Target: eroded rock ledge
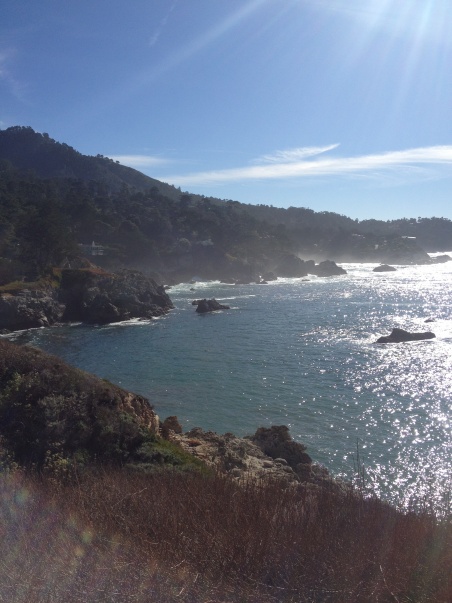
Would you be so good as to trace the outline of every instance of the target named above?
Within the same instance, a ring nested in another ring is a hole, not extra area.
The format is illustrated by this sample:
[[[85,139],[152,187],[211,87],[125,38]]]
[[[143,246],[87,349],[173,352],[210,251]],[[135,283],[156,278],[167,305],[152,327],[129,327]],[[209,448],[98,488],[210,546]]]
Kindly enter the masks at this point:
[[[103,324],[136,318],[148,319],[159,316],[169,311],[174,305],[162,286],[139,272],[125,270],[115,274],[93,269],[67,269],[62,271],[60,286],[48,286],[37,289],[24,289],[14,293],[4,293],[0,295],[0,330],[17,330],[49,326],[56,323],[70,321],[79,321],[90,323]]]
[[[239,480],[254,480],[268,479],[280,481],[293,485],[304,484],[344,491],[348,488],[347,484],[333,478],[326,468],[313,462],[304,445],[294,441],[291,437],[287,426],[274,426],[267,428],[261,427],[251,436],[240,438],[231,433],[220,434],[197,427],[183,434],[176,417],[170,417],[162,423],[163,435],[168,439],[178,443],[183,449],[202,461],[211,468],[229,475]]]

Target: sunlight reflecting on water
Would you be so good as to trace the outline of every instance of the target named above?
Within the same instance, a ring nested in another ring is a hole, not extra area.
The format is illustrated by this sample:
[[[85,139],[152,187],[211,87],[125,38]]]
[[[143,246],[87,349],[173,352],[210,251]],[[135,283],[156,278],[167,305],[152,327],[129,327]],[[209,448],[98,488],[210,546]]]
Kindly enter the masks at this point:
[[[452,263],[433,266],[399,267],[396,273],[373,273],[370,265],[346,264],[347,276],[329,279],[285,279],[265,285],[231,286],[217,282],[180,285],[169,290],[176,307],[167,317],[146,324],[114,325],[100,328],[68,327],[30,331],[21,340],[38,345],[78,366],[150,398],[162,417],[176,413],[186,429],[197,425],[220,432],[251,433],[260,425],[287,424],[294,438],[307,444],[311,456],[339,475],[353,476],[357,441],[368,479],[377,491],[404,504],[415,496],[438,500],[446,490],[452,470],[451,426],[452,414]],[[374,343],[379,336],[389,334],[394,326],[413,331],[434,330],[434,340],[382,345]],[[190,302],[199,297],[214,297],[231,305],[232,310],[199,317]]]

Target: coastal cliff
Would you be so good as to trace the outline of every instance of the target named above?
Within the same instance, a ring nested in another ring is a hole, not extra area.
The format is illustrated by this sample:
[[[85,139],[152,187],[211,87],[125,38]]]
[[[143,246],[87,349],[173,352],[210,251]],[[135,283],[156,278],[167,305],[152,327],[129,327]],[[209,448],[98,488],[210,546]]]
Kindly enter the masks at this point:
[[[64,269],[56,272],[52,281],[46,280],[34,284],[20,283],[0,293],[0,330],[7,330],[11,331],[48,326],[59,322],[78,321],[89,323],[102,324],[137,318],[147,319],[163,315],[174,307],[163,286],[157,284],[154,280],[137,271],[123,270],[117,273],[109,273],[92,265],[88,268],[76,269]]]

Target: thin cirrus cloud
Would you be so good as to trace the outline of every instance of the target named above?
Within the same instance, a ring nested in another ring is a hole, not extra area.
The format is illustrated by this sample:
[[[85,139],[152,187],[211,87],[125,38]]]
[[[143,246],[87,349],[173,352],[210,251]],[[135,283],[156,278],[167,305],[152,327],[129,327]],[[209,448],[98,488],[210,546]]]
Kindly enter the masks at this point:
[[[245,167],[207,171],[182,175],[166,176],[166,181],[181,185],[223,184],[225,183],[264,180],[283,180],[292,178],[337,176],[356,176],[381,177],[387,174],[394,174],[398,173],[406,178],[411,174],[419,174],[427,168],[436,168],[452,166],[452,146],[437,146],[416,148],[400,151],[392,151],[376,154],[348,157],[339,157],[311,159],[335,148],[339,145],[330,145],[326,147],[310,147],[279,151],[272,155],[266,155],[260,158],[257,164]]]

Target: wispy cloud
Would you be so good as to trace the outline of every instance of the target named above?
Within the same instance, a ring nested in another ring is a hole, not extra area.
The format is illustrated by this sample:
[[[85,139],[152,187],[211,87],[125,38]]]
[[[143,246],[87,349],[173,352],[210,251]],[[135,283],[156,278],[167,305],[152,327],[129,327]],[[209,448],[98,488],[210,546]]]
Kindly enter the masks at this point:
[[[327,152],[339,146],[338,144],[332,144],[332,145],[321,147],[301,147],[293,149],[278,151],[270,155],[265,155],[252,162],[257,164],[262,163],[292,163],[300,160]]]
[[[135,168],[146,168],[155,166],[159,166],[167,163],[167,160],[159,157],[144,155],[118,155],[116,156],[111,156],[112,159],[121,163],[127,166]]]
[[[164,180],[179,185],[225,184],[223,183],[263,180],[282,180],[307,177],[346,176],[356,176],[381,177],[385,175],[398,173],[405,178],[409,178],[411,174],[418,173],[419,168],[447,166],[452,166],[452,146],[437,146],[417,148],[400,151],[391,151],[378,154],[349,157],[339,157],[312,159],[307,160],[304,158],[315,156],[337,147],[336,143],[327,147],[311,147],[280,151],[274,154],[261,157],[259,164],[245,167],[201,172],[182,175],[166,176]]]
[[[150,38],[149,42],[149,46],[154,46],[158,41],[166,25],[171,14],[174,10],[177,4],[177,0],[175,0],[170,7],[167,14],[164,16],[160,22]]]
[[[8,90],[17,100],[24,101],[24,85],[19,82],[13,74],[11,70],[10,64],[15,53],[11,48],[0,50],[0,84],[4,84]]]

